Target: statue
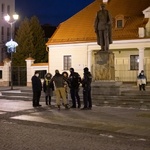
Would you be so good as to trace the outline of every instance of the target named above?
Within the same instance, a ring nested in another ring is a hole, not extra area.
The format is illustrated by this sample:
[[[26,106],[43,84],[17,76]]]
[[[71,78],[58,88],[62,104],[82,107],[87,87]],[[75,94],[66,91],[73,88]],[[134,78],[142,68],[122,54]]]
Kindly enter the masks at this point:
[[[97,14],[95,21],[94,28],[95,28],[95,32],[97,36],[97,44],[101,46],[101,50],[104,51],[109,51],[109,44],[113,43],[112,42],[111,31],[111,18],[109,13],[108,10],[105,9],[105,5],[103,4],[101,4],[101,10],[98,11]]]

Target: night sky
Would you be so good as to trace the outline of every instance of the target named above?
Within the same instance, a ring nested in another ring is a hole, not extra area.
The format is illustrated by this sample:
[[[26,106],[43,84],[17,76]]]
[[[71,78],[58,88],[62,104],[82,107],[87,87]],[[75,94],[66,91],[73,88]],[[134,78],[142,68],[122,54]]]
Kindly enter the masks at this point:
[[[53,26],[57,26],[58,25],[62,22],[69,18],[73,15],[75,14],[94,1],[95,0],[16,0],[16,12],[20,17],[20,21],[24,19],[24,17],[25,17],[29,18],[33,16],[37,16],[38,17],[41,24],[49,24]]]

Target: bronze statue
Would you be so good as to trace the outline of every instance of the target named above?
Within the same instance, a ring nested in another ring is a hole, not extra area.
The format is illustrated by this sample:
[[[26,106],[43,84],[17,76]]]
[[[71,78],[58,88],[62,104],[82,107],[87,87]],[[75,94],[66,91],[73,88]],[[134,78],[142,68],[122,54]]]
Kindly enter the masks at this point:
[[[95,28],[95,32],[97,35],[97,44],[101,46],[101,50],[104,51],[109,51],[109,44],[113,43],[112,42],[111,31],[111,18],[109,13],[108,10],[105,9],[105,5],[103,4],[101,4],[101,10],[98,11],[97,14],[95,21],[94,28]]]

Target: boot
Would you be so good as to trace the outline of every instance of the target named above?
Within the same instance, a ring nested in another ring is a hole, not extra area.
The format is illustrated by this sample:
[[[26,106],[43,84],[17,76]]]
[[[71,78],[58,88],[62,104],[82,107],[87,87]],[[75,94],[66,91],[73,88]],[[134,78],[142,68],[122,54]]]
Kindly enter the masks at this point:
[[[70,109],[68,105],[69,104],[65,104],[65,109]]]
[[[51,97],[49,95],[49,104],[51,107]]]
[[[46,105],[48,105],[48,99],[46,95],[45,99],[46,101]]]
[[[58,110],[60,110],[60,105],[58,105]]]

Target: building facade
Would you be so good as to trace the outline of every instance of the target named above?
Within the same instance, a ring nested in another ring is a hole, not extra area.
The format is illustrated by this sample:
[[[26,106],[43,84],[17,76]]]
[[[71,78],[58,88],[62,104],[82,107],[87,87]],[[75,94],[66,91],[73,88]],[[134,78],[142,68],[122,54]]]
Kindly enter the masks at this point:
[[[141,0],[109,0],[106,5],[106,8],[110,13],[112,17],[112,34],[113,42],[110,46],[110,50],[114,53],[115,57],[115,80],[125,82],[136,82],[138,73],[142,70],[145,70],[147,77],[148,82],[150,82],[150,0],[144,0],[141,4]],[[73,16],[60,24],[55,32],[46,44],[49,49],[49,71],[53,74],[56,68],[62,71],[68,71],[70,67],[76,68],[74,69],[79,72],[82,77],[83,74],[83,68],[88,67],[92,73],[94,78],[94,72],[93,68],[94,58],[95,53],[99,51],[100,47],[96,41],[96,35],[94,29],[94,22],[97,12],[100,8],[103,1],[101,0],[95,0],[95,1]]]
[[[5,44],[7,42],[10,40],[11,30],[11,28],[9,24],[4,20],[4,16],[8,14],[11,15],[15,13],[15,0],[0,0],[0,62],[4,62],[3,61],[7,56],[7,52],[6,54],[7,50]]]

